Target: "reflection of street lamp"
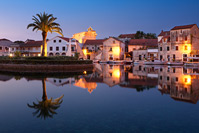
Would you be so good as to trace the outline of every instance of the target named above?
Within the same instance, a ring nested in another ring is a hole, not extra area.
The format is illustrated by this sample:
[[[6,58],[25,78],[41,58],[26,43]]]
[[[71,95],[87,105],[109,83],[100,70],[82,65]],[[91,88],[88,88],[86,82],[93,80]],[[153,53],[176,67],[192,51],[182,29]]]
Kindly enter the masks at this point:
[[[53,98],[48,99],[46,91],[46,84],[45,79],[42,79],[43,91],[42,101],[38,101],[38,103],[37,104],[33,102],[33,105],[31,105],[27,104],[27,106],[31,108],[36,109],[36,111],[32,113],[34,114],[32,115],[37,115],[38,119],[40,117],[46,119],[44,118],[50,117],[52,118],[54,114],[58,114],[54,111],[60,107],[60,105],[63,101],[62,99],[64,95],[63,95],[60,97],[56,99],[51,99]]]

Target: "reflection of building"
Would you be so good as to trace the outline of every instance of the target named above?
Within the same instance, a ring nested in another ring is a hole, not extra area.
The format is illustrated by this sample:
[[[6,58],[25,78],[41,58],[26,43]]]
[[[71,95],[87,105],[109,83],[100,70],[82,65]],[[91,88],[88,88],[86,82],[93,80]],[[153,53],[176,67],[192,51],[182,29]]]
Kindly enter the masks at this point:
[[[194,103],[198,103],[197,102],[199,98],[199,88],[198,84],[199,80],[199,75],[190,75],[186,74],[188,70],[184,68],[181,67],[177,68],[164,67],[159,69],[159,83],[158,87],[159,91],[161,91],[162,94],[170,94],[170,95],[174,100],[183,101]]]
[[[95,40],[97,35],[96,31],[94,30],[90,27],[89,26],[88,31],[78,33],[74,34],[72,38],[73,38],[79,41],[79,43],[85,43],[87,39],[88,40]]]
[[[57,78],[47,78],[47,80],[46,81],[56,86],[63,86],[67,84],[71,85],[72,84],[76,81],[75,80],[74,78],[63,78],[65,79]]]
[[[134,88],[138,91],[142,91],[146,89],[155,88],[153,87],[157,86],[158,82],[158,73],[157,69],[156,69],[153,67],[136,66],[133,67],[131,66],[129,67],[125,67],[125,82],[121,83],[120,84],[121,87]]]
[[[169,31],[163,31],[159,34],[158,38],[159,44],[159,58],[160,60],[171,61],[176,61],[174,60],[181,61],[189,61],[189,59],[193,59],[193,61],[198,61],[197,57],[199,57],[199,30],[196,24],[191,24],[193,25],[176,26]]]
[[[117,65],[109,65],[105,64],[107,65],[102,65],[102,69],[103,81],[105,83],[111,87],[120,83],[124,81],[124,75],[125,77],[124,73],[124,69],[123,66]]]
[[[5,75],[1,74],[0,77],[0,81],[7,81],[13,78],[12,76]]]
[[[87,82],[84,78],[80,78],[82,79],[77,80],[74,85],[75,86],[82,88],[88,89],[88,92],[91,93],[92,93],[92,92],[95,88],[96,90],[97,84],[96,82]]]

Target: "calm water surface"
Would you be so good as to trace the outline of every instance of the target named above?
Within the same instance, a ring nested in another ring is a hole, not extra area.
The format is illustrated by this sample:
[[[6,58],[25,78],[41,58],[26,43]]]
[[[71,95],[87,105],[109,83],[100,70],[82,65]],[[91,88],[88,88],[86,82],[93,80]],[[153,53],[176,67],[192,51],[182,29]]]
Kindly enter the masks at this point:
[[[33,76],[29,75],[9,74],[10,75],[0,74],[0,83],[1,87],[0,92],[0,132],[148,132],[198,132],[199,128],[198,124],[199,118],[199,107],[198,103],[199,95],[199,69],[195,68],[148,66],[134,66],[100,65],[96,65],[92,73],[84,71],[80,74],[74,75],[70,74],[50,76],[35,75]]]

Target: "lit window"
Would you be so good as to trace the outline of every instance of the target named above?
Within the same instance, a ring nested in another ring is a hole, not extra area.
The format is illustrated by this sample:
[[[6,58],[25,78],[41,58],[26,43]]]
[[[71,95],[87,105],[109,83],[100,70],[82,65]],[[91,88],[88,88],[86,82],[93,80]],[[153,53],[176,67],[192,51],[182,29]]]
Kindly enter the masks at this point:
[[[108,50],[111,51],[112,51],[112,47]]]
[[[188,50],[188,48],[189,47],[185,46],[185,50]]]
[[[178,51],[178,46],[174,47],[176,48],[176,51]]]
[[[187,36],[185,36],[185,41],[187,41]]]

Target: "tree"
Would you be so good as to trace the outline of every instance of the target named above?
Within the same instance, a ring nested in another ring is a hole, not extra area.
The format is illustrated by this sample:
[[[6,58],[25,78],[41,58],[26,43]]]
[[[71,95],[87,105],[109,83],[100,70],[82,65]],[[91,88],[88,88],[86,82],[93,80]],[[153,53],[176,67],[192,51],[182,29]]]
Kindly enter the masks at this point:
[[[22,44],[25,42],[23,41],[18,40],[13,43]]]
[[[38,14],[37,13],[35,17],[34,15],[32,19],[34,22],[29,24],[27,27],[27,29],[31,27],[33,27],[33,29],[31,30],[36,31],[34,30],[38,31],[38,30],[42,32],[43,43],[42,48],[42,56],[47,56],[47,43],[46,41],[47,37],[47,33],[50,32],[50,33],[55,32],[63,36],[62,31],[61,27],[60,29],[60,24],[59,24],[55,22],[54,22],[57,18],[52,15],[53,14],[48,14],[44,12],[42,15],[42,13]]]
[[[143,39],[145,37],[145,33],[142,31],[137,31],[135,35],[135,39]]]
[[[56,99],[51,99],[53,98],[48,99],[46,89],[46,83],[45,81],[47,80],[43,79],[42,80],[43,92],[42,101],[38,101],[38,103],[37,105],[34,101],[33,104],[34,105],[27,104],[27,106],[31,108],[36,109],[36,111],[32,113],[34,114],[32,115],[37,115],[38,119],[40,117],[45,119],[46,118],[50,117],[51,118],[52,118],[54,114],[58,114],[54,111],[60,107],[60,105],[63,101],[62,99],[64,95],[63,95],[60,97]]]

